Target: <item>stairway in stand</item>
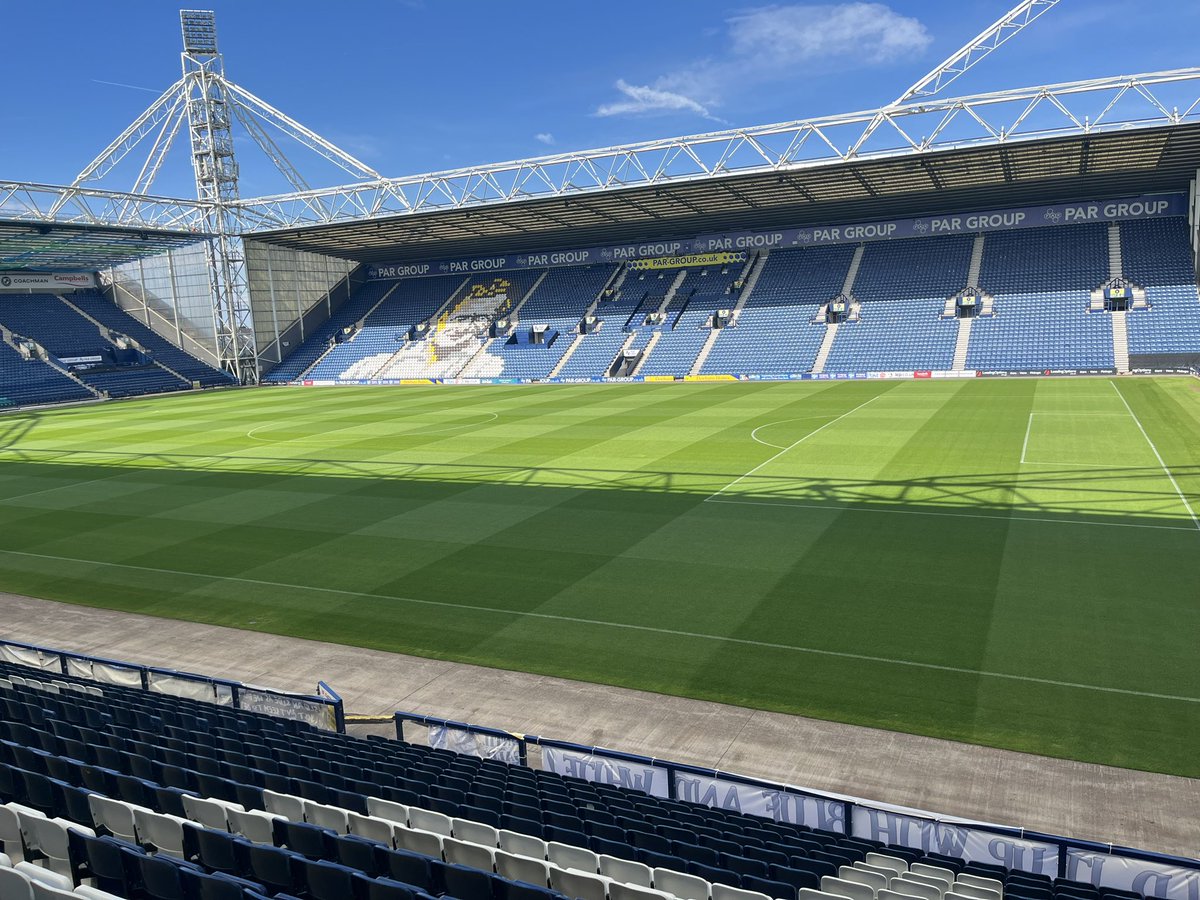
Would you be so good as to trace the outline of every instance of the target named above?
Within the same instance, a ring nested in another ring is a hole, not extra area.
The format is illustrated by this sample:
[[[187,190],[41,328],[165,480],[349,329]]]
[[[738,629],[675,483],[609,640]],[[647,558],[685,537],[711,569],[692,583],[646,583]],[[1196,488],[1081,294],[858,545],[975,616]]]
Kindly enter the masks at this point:
[[[955,347],[952,367],[954,371],[964,371],[966,367],[966,361],[972,325],[974,318],[958,318],[958,330]]]
[[[1127,325],[1127,314],[1124,310],[1110,313],[1112,321],[1114,364],[1119,373],[1127,373],[1129,369],[1129,359]]]

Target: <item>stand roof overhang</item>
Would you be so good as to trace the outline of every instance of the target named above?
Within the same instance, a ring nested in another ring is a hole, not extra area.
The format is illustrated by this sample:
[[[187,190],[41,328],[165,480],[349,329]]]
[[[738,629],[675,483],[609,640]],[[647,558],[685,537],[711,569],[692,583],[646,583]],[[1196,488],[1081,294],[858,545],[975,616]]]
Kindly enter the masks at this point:
[[[986,210],[1035,203],[1065,202],[1185,189],[1200,167],[1200,122],[1112,131],[820,165],[561,196],[260,231],[246,236],[256,241],[363,262],[404,261],[557,249],[698,235],[705,232],[857,222],[900,217]]]

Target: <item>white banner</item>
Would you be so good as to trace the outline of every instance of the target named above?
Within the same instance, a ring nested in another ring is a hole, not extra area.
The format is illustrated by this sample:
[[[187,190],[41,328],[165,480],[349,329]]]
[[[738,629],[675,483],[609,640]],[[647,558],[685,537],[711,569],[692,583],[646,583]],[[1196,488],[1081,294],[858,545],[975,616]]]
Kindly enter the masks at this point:
[[[244,687],[239,689],[239,702],[240,708],[273,716],[306,722],[318,728],[329,730],[336,730],[336,715],[332,706],[315,700],[263,690]]]
[[[1164,898],[1168,900],[1200,900],[1200,870],[1193,869],[1081,850],[1069,849],[1067,853],[1066,877],[1073,880],[1088,882],[1098,887],[1110,887],[1137,892],[1147,897]]]
[[[53,291],[72,290],[83,288],[92,288],[96,286],[95,273],[80,272],[76,273],[40,273],[12,271],[10,272],[0,272],[0,290],[49,290]]]
[[[28,667],[45,670],[59,675],[62,671],[60,655],[51,652],[7,644],[0,644],[0,660]]]
[[[192,699],[224,706],[232,706],[232,689],[227,685],[151,671],[148,675],[148,687],[151,692]]]
[[[67,674],[77,677],[93,680],[100,682],[134,688],[142,688],[141,670],[137,668],[120,666],[109,664],[96,660],[67,657]]]
[[[513,765],[521,765],[520,745],[517,739],[485,734],[447,726],[438,726],[430,725],[428,729],[428,742],[431,747],[451,750],[457,753],[488,759],[493,759]]]
[[[679,800],[696,803],[715,808],[740,812],[823,830],[846,833],[845,805],[840,801],[807,796],[770,788],[761,787],[688,773],[677,772],[675,778],[676,796]]]
[[[546,770],[563,775],[640,791],[654,796],[669,797],[669,772],[665,768],[597,755],[542,746],[542,764]]]
[[[1013,869],[1057,877],[1059,849],[1056,845],[1011,837],[948,822],[925,819],[879,809],[855,806],[852,813],[852,836],[899,845],[923,851],[965,858],[969,861],[1001,865]]]

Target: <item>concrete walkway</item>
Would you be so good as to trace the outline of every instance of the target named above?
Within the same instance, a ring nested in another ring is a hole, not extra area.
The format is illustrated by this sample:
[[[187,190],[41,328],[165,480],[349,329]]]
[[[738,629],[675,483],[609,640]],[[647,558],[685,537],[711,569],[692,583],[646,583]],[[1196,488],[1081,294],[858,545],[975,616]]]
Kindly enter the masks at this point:
[[[224,677],[286,690],[310,692],[324,679],[342,695],[349,713],[374,716],[403,710],[631,752],[962,817],[1193,857],[1200,855],[1200,780],[1138,772],[655,694],[219,627],[81,607],[0,593],[0,637],[67,650]]]

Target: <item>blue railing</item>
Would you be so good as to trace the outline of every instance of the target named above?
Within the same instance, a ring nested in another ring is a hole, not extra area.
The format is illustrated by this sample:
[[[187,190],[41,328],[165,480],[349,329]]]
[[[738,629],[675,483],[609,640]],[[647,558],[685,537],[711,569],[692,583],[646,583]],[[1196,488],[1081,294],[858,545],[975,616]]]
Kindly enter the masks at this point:
[[[939,853],[1030,872],[1128,890],[1167,900],[1198,900],[1200,896],[1200,860],[953,817],[863,800],[646,756],[399,711],[395,715],[397,738],[405,741],[405,722],[429,728],[429,744],[532,768],[528,751],[532,745],[542,749],[541,769],[668,798],[747,813],[932,853]]]
[[[316,695],[306,695],[249,685],[236,681],[126,662],[0,639],[0,660],[20,664],[49,673],[55,673],[163,694],[188,698],[305,722],[322,729],[345,733],[344,707],[341,698],[323,682],[319,682]]]

